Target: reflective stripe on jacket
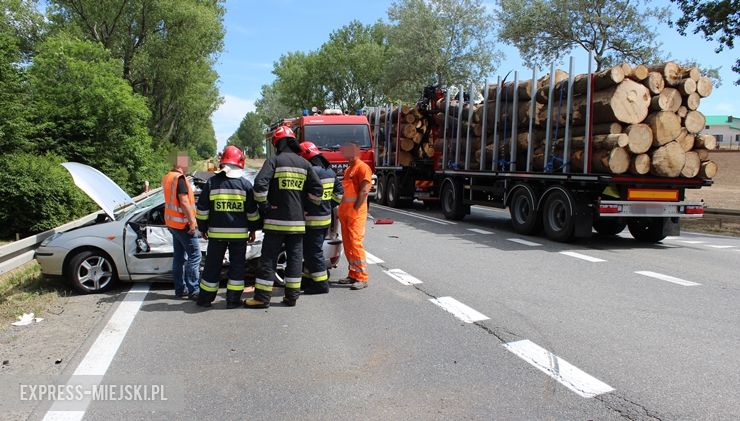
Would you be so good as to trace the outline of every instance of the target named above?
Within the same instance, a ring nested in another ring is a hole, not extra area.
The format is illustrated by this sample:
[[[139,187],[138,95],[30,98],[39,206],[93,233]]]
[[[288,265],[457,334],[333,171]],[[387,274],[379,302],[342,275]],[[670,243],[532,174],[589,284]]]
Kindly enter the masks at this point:
[[[263,230],[285,233],[301,233],[305,232],[304,198],[316,204],[320,204],[323,188],[318,177],[311,167],[310,163],[291,151],[284,151],[267,160],[255,178],[254,187],[254,198],[256,202],[265,204]]]
[[[311,202],[306,203],[305,207],[306,215],[306,227],[309,229],[320,229],[330,227],[332,219],[332,211],[333,207],[340,203],[343,191],[342,185],[333,170],[319,166],[313,166],[313,169],[319,178],[322,185],[323,190],[321,203],[317,205]]]
[[[254,197],[252,184],[245,178],[229,178],[223,173],[217,173],[207,181],[203,188],[197,204],[197,218],[200,231],[208,233],[209,238],[223,240],[248,240],[250,230],[255,231],[260,218]]]
[[[185,229],[188,225],[188,217],[186,211],[180,202],[177,192],[178,181],[180,177],[185,177],[181,172],[175,171],[169,171],[162,179],[162,185],[165,198],[165,207],[164,218],[166,226],[176,229]],[[195,202],[194,193],[190,184],[186,178],[185,183],[187,187],[189,201],[191,205],[191,209],[195,209]]]

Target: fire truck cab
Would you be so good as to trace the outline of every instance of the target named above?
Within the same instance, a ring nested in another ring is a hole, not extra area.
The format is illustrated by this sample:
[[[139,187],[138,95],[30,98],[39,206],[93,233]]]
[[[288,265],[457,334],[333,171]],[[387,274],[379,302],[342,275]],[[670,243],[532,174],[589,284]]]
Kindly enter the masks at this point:
[[[272,125],[266,136],[270,139],[274,130],[281,126],[288,126],[295,132],[297,140],[301,143],[307,141],[314,143],[321,150],[322,154],[331,164],[333,170],[341,177],[348,164],[347,160],[341,154],[340,147],[349,140],[355,141],[362,150],[360,159],[370,166],[375,174],[375,158],[374,143],[368,120],[366,115],[348,115],[339,110],[326,110],[323,114],[315,113],[295,118],[286,118]],[[374,198],[376,187],[376,178],[373,174],[373,184],[370,196]],[[268,139],[268,156],[273,152]]]

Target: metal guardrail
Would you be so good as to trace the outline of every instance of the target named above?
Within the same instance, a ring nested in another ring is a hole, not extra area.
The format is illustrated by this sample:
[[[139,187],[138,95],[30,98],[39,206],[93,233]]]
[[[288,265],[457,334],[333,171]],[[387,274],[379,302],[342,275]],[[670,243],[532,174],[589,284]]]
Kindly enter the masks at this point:
[[[39,245],[47,238],[56,233],[63,232],[85,225],[95,220],[100,212],[96,212],[83,217],[47,231],[31,236],[22,239],[0,247],[0,275],[10,272],[27,263],[34,259],[34,254]],[[135,197],[133,200],[137,203],[146,198],[160,191],[161,187]]]

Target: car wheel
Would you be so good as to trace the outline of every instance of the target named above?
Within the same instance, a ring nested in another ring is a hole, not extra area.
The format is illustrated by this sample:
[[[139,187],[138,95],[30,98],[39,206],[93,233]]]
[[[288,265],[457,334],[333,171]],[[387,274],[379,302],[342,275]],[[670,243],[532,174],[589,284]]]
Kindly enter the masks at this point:
[[[386,176],[380,175],[377,180],[376,195],[375,202],[381,205],[387,205],[387,191]]]
[[[636,241],[647,243],[657,243],[663,240],[667,236],[664,231],[665,221],[661,218],[633,218],[628,223],[629,230]]]
[[[606,236],[615,236],[620,233],[625,229],[627,225],[626,221],[622,218],[596,218],[593,223],[593,227],[599,235]]]
[[[79,253],[70,259],[67,269],[67,276],[73,287],[83,294],[98,293],[109,289],[117,280],[117,276],[115,267],[112,261],[106,254],[101,251],[95,250],[87,250]]]
[[[287,264],[287,251],[283,251],[278,255],[276,267],[274,274],[274,287],[285,287],[285,280]]]
[[[467,212],[463,200],[461,186],[452,179],[444,180],[441,191],[441,205],[443,213],[446,219],[451,220],[462,220],[465,216]]]
[[[554,241],[561,242],[568,242],[572,240],[574,236],[575,224],[575,216],[573,215],[572,200],[570,195],[562,190],[555,190],[548,195],[544,205],[543,216],[543,221],[545,232],[548,238]]]
[[[520,234],[529,235],[534,234],[540,231],[542,227],[542,219],[537,209],[536,199],[534,191],[527,187],[521,187],[516,190],[513,195],[509,207],[512,224],[514,231]]]

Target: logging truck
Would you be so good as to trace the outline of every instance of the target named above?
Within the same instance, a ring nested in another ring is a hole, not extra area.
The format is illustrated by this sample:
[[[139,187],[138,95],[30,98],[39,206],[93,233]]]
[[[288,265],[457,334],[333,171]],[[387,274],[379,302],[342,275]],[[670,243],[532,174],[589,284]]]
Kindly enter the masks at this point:
[[[272,150],[270,140],[275,129],[280,126],[290,127],[295,133],[299,143],[309,141],[315,144],[321,150],[322,154],[330,163],[333,170],[341,177],[349,164],[339,151],[342,144],[348,140],[354,140],[361,148],[360,158],[374,170],[375,166],[375,149],[370,127],[367,117],[362,114],[354,115],[345,113],[337,109],[327,109],[321,113],[315,108],[310,112],[305,112],[303,116],[294,118],[285,118],[272,125],[266,133],[268,157]],[[373,176],[373,186],[370,193],[370,197],[374,197],[377,178]]]
[[[538,78],[534,70],[523,79],[517,72],[493,83],[445,89],[428,87],[417,104],[396,104],[366,109],[374,137],[377,183],[376,203],[400,208],[416,200],[440,206],[446,219],[462,220],[474,205],[509,209],[514,232],[533,236],[543,231],[548,238],[562,242],[592,235],[593,230],[602,235],[617,235],[627,227],[637,241],[654,242],[679,233],[679,219],[702,217],[705,204],[686,200],[685,191],[711,185],[717,167],[709,158],[708,151],[716,147],[716,139],[704,133],[704,116],[697,110],[700,100],[711,92],[711,82],[695,68],[682,68],[671,62],[653,66],[623,64],[600,72],[574,76],[572,57],[568,73],[552,68],[544,77]]]

